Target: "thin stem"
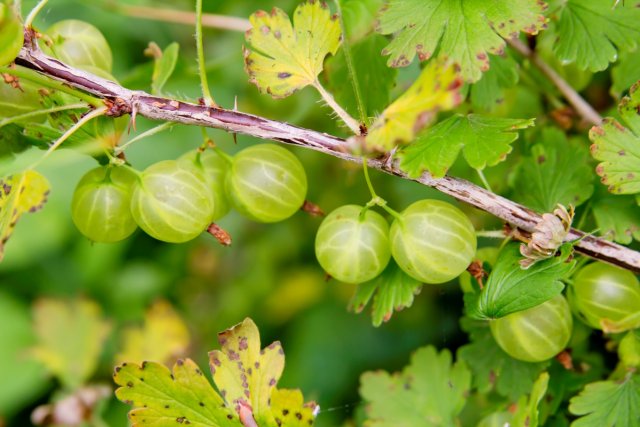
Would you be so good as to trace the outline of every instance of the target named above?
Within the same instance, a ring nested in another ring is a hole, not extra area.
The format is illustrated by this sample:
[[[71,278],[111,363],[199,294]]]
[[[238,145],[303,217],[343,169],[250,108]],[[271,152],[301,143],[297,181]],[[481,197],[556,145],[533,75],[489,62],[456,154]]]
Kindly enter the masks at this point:
[[[378,198],[378,197],[372,184],[368,170],[368,162],[365,156],[362,159],[363,173],[364,171],[365,180],[369,190],[372,197],[372,199],[374,199]]]
[[[327,105],[333,109],[340,118],[355,135],[360,135],[360,126],[358,122],[352,117],[338,104],[330,93],[326,91],[324,87],[317,80],[313,85],[318,91]]]
[[[594,125],[599,125],[603,119],[595,109],[587,102],[550,66],[546,62],[524,43],[515,37],[514,39],[506,40],[510,46],[531,61],[557,88],[583,119]]]
[[[9,124],[17,122],[25,119],[62,111],[85,108],[89,108],[89,105],[85,103],[78,103],[74,104],[71,104],[54,107],[48,109],[33,111],[26,113],[10,117],[0,120],[0,128],[1,128]]]
[[[166,9],[160,9],[153,7],[118,5],[116,7],[117,11],[127,16],[145,19],[189,25],[194,25],[197,20],[196,13],[185,11]],[[248,20],[243,18],[203,13],[201,16],[202,22],[202,26],[217,29],[244,32],[251,28],[251,24]]]
[[[346,29],[344,23],[340,0],[335,0],[335,2],[343,36],[343,41],[342,46],[349,74],[351,78],[351,82],[354,92],[361,123],[368,127],[369,124],[365,105],[361,93],[360,84],[351,53],[351,49],[350,42],[347,36]]]
[[[505,234],[503,230],[480,230],[476,231],[476,237],[492,238],[501,239],[505,238]]]
[[[197,58],[202,91],[205,104],[211,106],[217,106],[210,92],[206,72],[206,66],[204,56],[202,25],[202,0],[196,0],[196,34],[197,54]]]
[[[40,0],[40,2],[31,10],[24,23],[25,28],[31,28],[34,20],[37,15],[48,2],[48,0]]]
[[[363,170],[366,182],[369,190],[372,197],[370,201],[366,204],[361,213],[359,218],[363,219],[367,209],[374,206],[378,206],[382,208],[399,221],[402,222],[402,218],[400,214],[396,211],[389,207],[386,200],[377,195],[371,181],[368,170],[368,165],[367,160],[364,156],[362,159]]]
[[[483,185],[488,191],[493,192],[492,188],[491,187],[482,170],[480,169],[476,169],[476,171]]]
[[[105,104],[99,99],[86,94],[85,92],[78,90],[72,88],[59,81],[51,79],[32,70],[17,66],[19,67],[0,67],[0,74],[9,74],[38,84],[53,89],[63,92],[78,98],[86,102],[93,107],[98,108]]]
[[[115,148],[116,155],[121,153],[125,151],[128,147],[134,143],[146,138],[154,135],[172,127],[177,123],[171,122],[165,122],[144,132],[128,141],[124,144]]]
[[[107,107],[101,107],[90,112],[84,116],[77,122],[71,127],[52,144],[44,154],[31,168],[35,168],[37,165],[43,161],[54,151],[71,136],[76,132],[89,121],[97,117],[104,115],[107,111]]]

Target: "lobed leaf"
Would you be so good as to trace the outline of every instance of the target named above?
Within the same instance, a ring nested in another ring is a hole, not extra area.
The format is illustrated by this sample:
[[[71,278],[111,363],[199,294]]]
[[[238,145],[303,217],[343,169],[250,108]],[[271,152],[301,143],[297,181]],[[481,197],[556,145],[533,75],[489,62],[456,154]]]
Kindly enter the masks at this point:
[[[412,356],[410,364],[401,372],[391,375],[385,372],[367,372],[361,376],[360,394],[368,404],[366,408],[367,419],[364,424],[367,427],[406,427],[419,426],[428,427],[457,425],[456,418],[464,406],[471,384],[471,374],[464,362],[458,361],[452,364],[451,353],[446,349],[438,353],[433,346],[419,348]]]
[[[505,39],[517,37],[521,31],[531,34],[536,34],[545,27],[546,18],[542,14],[546,7],[545,2],[532,0],[491,1],[477,0],[391,0],[381,14],[379,30],[382,34],[397,34],[394,39],[382,53],[389,56],[388,66],[399,67],[409,65],[417,55],[420,61],[424,61],[439,53],[460,66],[462,77],[469,82],[477,82],[482,76],[482,72],[489,69],[489,53],[500,54],[504,51]]]
[[[251,28],[246,34],[246,40],[249,47],[244,47],[245,67],[251,81],[263,92],[270,94],[275,98],[283,98],[304,87],[316,84],[318,75],[322,72],[324,59],[329,54],[335,54],[340,46],[342,34],[339,21],[335,15],[332,16],[326,3],[315,0],[307,0],[296,8],[293,17],[293,25],[285,12],[275,7],[270,13],[259,11],[250,16]]]
[[[602,1],[566,0],[559,12],[559,19],[557,29],[557,41],[554,49],[555,53],[562,62],[576,62],[581,69],[587,69],[594,72],[605,70],[610,62],[617,60],[619,50],[635,50],[640,40],[640,10],[638,1],[628,1],[615,7],[609,1]]]
[[[389,151],[397,145],[413,141],[420,130],[435,120],[436,112],[452,109],[462,102],[463,98],[460,92],[462,82],[454,67],[443,61],[433,61],[425,67],[418,78],[409,89],[384,110],[382,114],[374,121],[365,140],[365,144],[370,150]]]
[[[640,81],[631,88],[629,96],[623,98],[618,108],[622,120],[627,126],[626,128],[613,118],[606,118],[602,125],[593,127],[589,132],[589,136],[592,142],[591,151],[593,157],[602,162],[597,166],[596,171],[601,177],[602,183],[608,186],[610,192],[616,194],[629,194],[640,193]]]
[[[634,198],[627,196],[608,196],[610,197],[599,198],[593,202],[593,212],[598,229],[598,233],[605,238],[615,241],[622,244],[630,244],[634,239],[640,242],[640,210]]]
[[[588,152],[582,140],[569,140],[564,132],[555,128],[544,128],[539,142],[532,147],[529,155],[522,158],[519,164],[512,184],[514,191],[514,199],[533,209],[543,212],[551,212],[559,204],[566,206],[578,206],[587,201],[593,193],[593,174],[589,162]]]
[[[9,176],[0,179],[0,261],[2,260],[5,246],[21,216],[26,213],[33,213],[41,209],[46,203],[50,188],[49,183],[45,177],[32,169]]]
[[[368,282],[359,285],[353,298],[350,304],[351,309],[359,314],[373,297],[372,310],[372,322],[374,326],[378,327],[384,322],[389,321],[395,311],[399,311],[412,305],[414,300],[414,296],[420,292],[422,285],[419,281],[414,279],[409,276],[393,262],[390,262],[388,266],[382,274],[376,278]]]
[[[82,385],[92,376],[98,365],[100,355],[103,349],[103,345],[111,329],[110,324],[103,319],[101,309],[95,302],[84,299],[66,300],[46,299],[37,300],[33,307],[34,327],[37,337],[37,344],[31,349],[31,354],[45,365],[52,374],[56,376],[65,387],[71,390],[76,389]]]
[[[521,254],[517,243],[512,243],[505,247],[500,253],[493,269],[482,291],[478,294],[469,293],[464,295],[465,307],[469,316],[478,319],[498,319],[512,313],[528,309],[543,303],[561,293],[564,287],[560,279],[571,271],[576,262],[567,262],[572,251],[570,245],[566,244],[560,249],[560,256],[547,259],[536,263],[526,270],[520,267]]]
[[[510,144],[518,138],[518,130],[533,126],[535,119],[515,119],[495,118],[471,114],[466,116],[457,114],[439,123],[419,137],[415,142],[402,150],[400,166],[410,177],[418,177],[426,170],[436,178],[444,176],[462,150],[466,161],[473,168],[481,170],[488,166],[492,166],[506,159],[507,154],[511,152],[512,148]]]
[[[581,417],[572,423],[572,427],[628,427],[637,426],[640,419],[640,377],[629,373],[622,382],[606,381],[600,381],[589,384],[583,389],[581,393],[570,400],[569,411],[573,414]]]
[[[115,360],[117,364],[126,362],[139,364],[146,360],[156,361],[161,363],[165,363],[173,360],[177,357],[183,355],[189,346],[190,338],[188,329],[182,318],[177,314],[173,308],[167,301],[159,300],[150,307],[145,314],[144,327],[130,327],[123,330],[122,335],[122,350],[116,355]]]

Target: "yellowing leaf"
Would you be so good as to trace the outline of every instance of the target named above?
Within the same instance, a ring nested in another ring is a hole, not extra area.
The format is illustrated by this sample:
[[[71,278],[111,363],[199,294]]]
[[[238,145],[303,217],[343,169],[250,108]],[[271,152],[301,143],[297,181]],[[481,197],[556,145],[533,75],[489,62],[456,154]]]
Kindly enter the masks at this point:
[[[182,319],[168,302],[161,300],[153,304],[145,314],[145,322],[143,327],[131,327],[123,331],[123,350],[116,357],[116,363],[130,362],[141,363],[146,360],[155,361],[163,363],[173,361],[184,353],[189,345],[190,337],[187,327]]]
[[[463,99],[460,90],[462,81],[455,67],[441,61],[432,61],[424,69],[421,74],[409,89],[389,106],[384,111],[374,122],[366,138],[366,145],[369,150],[388,151],[398,144],[411,142],[422,128],[434,121],[437,111],[454,109]]]
[[[244,49],[245,67],[251,82],[257,85],[261,92],[269,93],[275,98],[283,98],[308,85],[317,85],[317,77],[322,71],[324,58],[329,54],[335,54],[340,45],[342,36],[339,22],[336,16],[332,16],[325,2],[310,0],[299,5],[294,12],[293,25],[285,12],[276,7],[269,13],[260,10],[249,17],[252,27],[245,36],[249,47]]]
[[[303,395],[300,390],[280,389],[274,389],[271,396],[271,409],[275,417],[276,425],[290,427],[307,427],[312,425],[315,420],[317,406],[314,402],[304,403]]]
[[[49,193],[49,184],[46,178],[34,170],[29,170],[24,172],[16,174],[0,179],[0,262],[3,257],[5,244],[10,237],[15,227],[17,222],[24,213],[32,213],[41,209],[46,201]]]
[[[70,300],[42,299],[34,303],[34,326],[39,343],[32,349],[33,356],[40,361],[69,389],[75,389],[84,384],[93,374],[97,366],[104,342],[110,330],[110,325],[102,319],[101,309],[95,302],[83,299]]]

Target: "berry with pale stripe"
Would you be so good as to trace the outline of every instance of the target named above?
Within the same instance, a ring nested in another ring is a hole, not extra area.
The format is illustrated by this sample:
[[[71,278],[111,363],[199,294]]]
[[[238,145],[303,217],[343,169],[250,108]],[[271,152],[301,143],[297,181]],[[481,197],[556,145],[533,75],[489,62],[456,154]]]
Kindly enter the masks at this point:
[[[422,200],[412,204],[395,219],[390,230],[391,252],[393,257],[401,268],[410,276],[424,283],[433,284],[440,284],[451,280],[460,275],[469,265],[476,251],[476,237],[474,228],[467,216],[457,208],[450,204],[439,200]]]
[[[547,360],[561,352],[568,344],[572,330],[573,322],[569,305],[563,295],[558,295],[544,303],[526,310],[520,311],[492,321],[490,327],[492,334],[498,344],[507,354],[516,359],[528,362],[537,362]]]
[[[181,243],[191,240],[207,229],[212,221],[214,209],[214,201],[206,179],[203,173],[195,167],[187,167],[187,163],[173,160],[165,160],[152,165],[140,174],[140,178],[134,187],[131,205],[131,211],[138,225],[148,234],[156,239],[172,243]]]
[[[230,203],[227,196],[225,188],[225,180],[230,168],[230,161],[223,157],[223,155],[213,150],[209,149],[202,152],[196,150],[185,153],[179,160],[186,162],[188,166],[199,168],[206,178],[214,201],[214,212],[212,220],[215,221],[225,216],[230,211]]]
[[[587,324],[596,329],[604,330],[602,321],[613,323],[622,321],[630,316],[640,312],[640,283],[634,274],[629,271],[601,262],[596,262],[586,266],[577,272],[568,288],[567,293],[569,302],[576,315]]]
[[[130,202],[133,186],[137,178],[135,173],[123,167],[102,166],[93,169],[86,173],[79,181],[73,195],[71,211],[73,221],[81,233],[94,242],[109,243],[120,241],[130,236],[137,227],[130,210]]]
[[[345,205],[333,211],[323,220],[316,235],[315,246],[316,257],[324,270],[333,277],[343,282],[350,283],[360,283],[368,281],[376,277],[384,270],[390,259],[389,238],[389,227],[387,222],[380,214],[367,209],[362,216],[363,207],[355,205]]]
[[[307,181],[306,174],[302,165],[295,155],[284,148],[273,144],[262,144],[249,147],[236,154],[234,158],[226,180],[226,187],[233,207],[242,214],[254,220],[267,223],[281,221],[291,216],[299,210],[304,202],[307,190]]]

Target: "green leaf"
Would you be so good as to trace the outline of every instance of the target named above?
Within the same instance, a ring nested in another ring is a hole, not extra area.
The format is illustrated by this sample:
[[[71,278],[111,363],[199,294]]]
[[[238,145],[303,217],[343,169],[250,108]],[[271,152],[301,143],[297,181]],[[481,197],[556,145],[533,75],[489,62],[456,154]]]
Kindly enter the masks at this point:
[[[626,368],[637,368],[640,364],[640,331],[636,330],[630,330],[619,343],[618,352],[620,363]]]
[[[352,43],[363,38],[373,31],[376,19],[376,15],[383,5],[384,0],[339,0],[341,4],[342,14],[342,18],[344,23],[346,36]],[[378,56],[382,49],[378,50]]]
[[[237,415],[232,408],[225,406],[223,400],[216,392],[193,361],[187,359],[177,361],[172,371],[157,362],[146,362],[141,365],[131,364],[124,364],[116,368],[113,380],[121,387],[115,391],[117,399],[136,407],[128,413],[133,427],[151,425],[161,427],[187,424],[201,427],[238,427],[242,426]]]
[[[49,299],[41,299],[33,306],[34,326],[38,340],[36,346],[32,350],[33,356],[44,364],[52,374],[56,376],[67,389],[74,390],[87,382],[96,370],[103,347],[104,342],[110,331],[111,327],[102,317],[101,309],[95,302],[84,299],[65,300]]]
[[[291,427],[312,426],[315,419],[316,403],[304,403],[301,392],[297,390],[279,390],[275,388],[284,367],[284,354],[278,341],[261,350],[259,332],[254,322],[248,318],[240,324],[219,334],[218,338],[222,349],[210,352],[210,366],[216,389],[211,386],[195,363],[188,359],[178,361],[172,371],[157,363],[146,362],[141,365],[125,363],[116,369],[114,380],[121,387],[115,392],[118,399],[133,405],[135,409],[130,412],[130,417],[134,422],[133,427],[152,425],[160,427],[187,424],[205,427],[236,427],[258,425],[262,427]]]
[[[566,262],[572,251],[570,245],[564,245],[561,249],[561,255],[538,262],[526,270],[521,268],[519,262],[522,258],[519,248],[520,243],[513,243],[506,246],[500,253],[493,269],[482,291],[478,294],[467,293],[464,297],[466,309],[470,317],[478,319],[497,319],[513,313],[537,306],[561,293],[564,287],[560,279],[568,273],[574,266],[575,262]]]
[[[558,204],[578,206],[588,200],[593,192],[593,174],[589,162],[589,154],[586,146],[582,140],[569,140],[564,132],[555,128],[544,128],[540,138],[540,142],[532,146],[530,155],[522,158],[518,167],[513,184],[514,192],[514,199],[530,208],[543,212],[551,212]]]
[[[471,373],[463,362],[458,361],[453,364],[450,352],[446,349],[438,353],[433,346],[418,349],[412,356],[410,364],[402,372],[391,375],[385,372],[367,372],[361,376],[360,394],[368,404],[366,408],[367,418],[364,425],[368,427],[450,426],[457,425],[456,418],[465,404],[471,381]]]
[[[381,35],[371,35],[352,45],[351,54],[358,80],[361,98],[366,109],[365,113],[369,118],[379,113],[390,103],[390,92],[394,85],[397,70],[386,67],[384,59],[379,53],[386,41]],[[326,61],[324,75],[328,83],[327,88],[335,97],[337,102],[341,104],[352,116],[358,116],[358,108],[353,86],[350,82],[351,77],[345,59],[344,52],[340,51],[335,57],[330,58]]]
[[[640,81],[631,88],[629,97],[624,97],[618,107],[622,120],[628,127],[624,127],[613,118],[606,118],[601,126],[594,126],[588,134],[593,143],[591,150],[593,157],[603,162],[597,166],[596,171],[601,177],[602,183],[608,186],[610,192],[616,194],[629,194],[640,193]]]
[[[272,12],[259,11],[250,16],[252,28],[246,33],[246,40],[249,47],[244,49],[245,67],[251,82],[255,84],[262,93],[268,93],[275,98],[283,98],[304,87],[317,84],[317,77],[322,72],[324,59],[329,54],[336,54],[341,42],[341,31],[339,22],[336,16],[332,16],[326,3],[319,1],[306,1],[297,7],[293,16],[293,25],[285,12],[278,8],[273,8]]]
[[[24,43],[24,30],[20,18],[6,2],[0,2],[0,66],[4,66],[12,62],[18,55]]]
[[[598,233],[602,236],[622,244],[630,244],[633,239],[640,241],[640,210],[633,197],[625,196],[608,196],[610,197],[598,198],[593,204],[593,212],[598,229]]]
[[[586,386],[580,394],[571,399],[569,409],[571,413],[581,417],[572,423],[572,427],[630,427],[637,426],[640,420],[640,376],[629,374],[622,382],[606,381],[595,382]]]
[[[618,50],[634,50],[640,40],[640,11],[637,7],[637,1],[628,1],[613,8],[612,2],[604,0],[589,1],[579,0],[567,0],[559,13],[559,19],[557,27],[557,41],[554,49],[555,53],[562,62],[576,62],[581,69],[587,69],[594,72],[605,70],[610,62],[617,60]]]
[[[464,99],[460,93],[461,81],[454,67],[443,61],[432,61],[423,70],[412,86],[390,105],[384,111],[373,123],[366,138],[366,145],[370,150],[389,151],[399,144],[412,142],[421,129],[433,122],[438,111],[454,109]]]
[[[421,61],[427,60],[438,51],[445,55],[460,66],[462,75],[469,82],[479,81],[483,71],[489,70],[489,60],[488,53],[499,54],[504,51],[505,39],[516,37],[520,31],[535,34],[545,27],[545,19],[542,13],[546,6],[540,1],[519,0],[486,2],[482,0],[391,0],[380,16],[379,31],[383,34],[397,34],[395,38],[382,53],[390,56],[388,63],[392,67],[406,66],[410,64],[417,54]]]
[[[17,222],[23,214],[36,212],[42,208],[46,202],[49,192],[49,184],[46,178],[32,169],[3,178],[0,178],[0,262],[4,254],[5,245],[13,232]]]
[[[444,176],[462,150],[465,159],[472,168],[483,169],[488,166],[492,166],[504,160],[512,148],[510,144],[518,138],[517,131],[534,125],[534,119],[525,120],[515,119],[495,118],[471,114],[466,116],[458,114],[446,119],[424,133],[412,144],[405,148],[400,154],[401,160],[400,167],[411,177],[418,177],[426,170],[436,178]]]
[[[610,91],[617,99],[636,82],[640,80],[640,52],[637,48],[634,52],[621,52],[619,56],[618,60],[611,70],[612,85]]]
[[[389,321],[395,311],[400,311],[412,305],[414,300],[414,296],[418,294],[422,287],[422,283],[410,277],[392,261],[380,276],[368,282],[358,285],[358,288],[350,305],[353,310],[358,313],[362,311],[373,295],[372,314],[372,322],[374,326],[378,327],[384,322]]]
[[[549,374],[543,371],[535,382],[529,396],[521,398],[518,404],[518,408],[510,424],[515,427],[537,427],[539,424],[539,413],[538,406],[546,393],[549,380]]]
[[[152,85],[151,83],[152,93],[157,95],[161,94],[164,86],[172,74],[177,63],[179,51],[179,44],[175,42],[169,45],[154,61],[154,68],[152,76]]]
[[[529,393],[535,380],[540,374],[549,365],[549,361],[534,363],[525,362],[514,359],[504,352],[495,341],[491,333],[488,322],[475,320],[465,317],[461,319],[461,328],[469,333],[471,343],[461,347],[457,352],[458,359],[466,361],[473,374],[473,385],[481,393],[486,393],[494,389],[499,394],[514,400],[525,394]]]
[[[504,94],[505,90],[513,87],[519,82],[518,64],[510,55],[496,56],[491,60],[491,68],[483,74],[482,78],[471,86],[470,91],[470,99],[474,108],[488,111],[492,110],[504,101]]]

